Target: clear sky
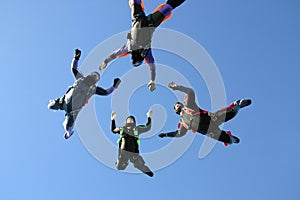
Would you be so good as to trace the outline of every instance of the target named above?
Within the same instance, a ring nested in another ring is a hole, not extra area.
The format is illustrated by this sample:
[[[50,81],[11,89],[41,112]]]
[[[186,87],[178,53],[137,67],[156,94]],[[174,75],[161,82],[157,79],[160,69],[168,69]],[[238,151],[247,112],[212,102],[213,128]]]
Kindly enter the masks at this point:
[[[167,166],[155,171],[155,176],[150,178],[143,174],[120,172],[100,162],[86,147],[82,141],[78,130],[68,141],[63,139],[64,131],[62,125],[64,118],[64,112],[52,112],[47,109],[48,99],[60,97],[74,80],[69,68],[74,49],[79,48],[83,51],[80,64],[89,61],[84,59],[103,42],[112,36],[127,31],[130,27],[130,13],[127,0],[105,1],[88,0],[90,1],[69,0],[63,1],[11,0],[1,2],[0,10],[1,32],[0,42],[1,78],[0,154],[1,158],[0,173],[0,199],[10,200],[121,199],[208,199],[212,200],[299,199],[300,171],[299,145],[300,137],[298,128],[299,120],[299,90],[300,2],[296,0],[255,0],[249,1],[227,0],[188,0],[174,11],[173,16],[160,27],[174,30],[191,38],[205,49],[216,65],[223,80],[226,93],[226,103],[242,98],[251,98],[254,104],[240,111],[237,117],[223,126],[224,130],[230,130],[241,139],[240,144],[225,147],[218,142],[206,157],[199,159],[199,150],[205,137],[198,133],[189,147],[181,156]],[[154,120],[151,136],[142,139],[141,153],[147,153],[155,151],[168,144],[173,139],[157,137],[160,132],[172,131],[177,128],[178,117],[172,112],[173,102],[177,101],[173,92],[161,85],[152,93],[144,86],[137,88],[130,99],[114,98],[136,82],[138,78],[129,81],[125,79],[113,95],[106,97],[95,97],[96,114],[103,130],[103,135],[115,145],[114,151],[100,147],[100,155],[110,155],[109,164],[113,165],[117,155],[115,142],[119,137],[110,133],[110,114],[113,108],[118,113],[123,106],[128,109],[130,114],[135,115],[139,124],[145,124],[147,110],[152,107],[162,113],[153,113],[153,119],[164,115],[168,118],[161,128],[158,120]],[[153,50],[157,63],[168,66],[179,72],[187,79],[196,91],[198,105],[206,110],[211,110],[211,99],[206,84],[201,77],[195,75],[191,64],[182,59],[161,50]],[[113,62],[102,75],[99,85],[105,88],[110,87],[114,77],[121,77],[133,68],[130,64],[130,58],[126,57]],[[144,0],[147,14],[152,12],[164,0]],[[92,70],[97,70],[97,65],[111,52],[104,49],[105,55],[99,55],[99,63],[90,66]],[[147,71],[142,78],[147,84],[149,77],[147,66],[140,66]],[[172,80],[173,76],[158,75],[158,80]],[[118,125],[123,125],[124,117],[118,114],[117,121]],[[167,155],[157,156],[155,163],[162,162]],[[145,158],[146,164],[151,168],[154,162]],[[154,104],[160,104],[159,109],[155,108]],[[184,82],[173,80],[179,84]],[[118,105],[112,107],[112,102]]]

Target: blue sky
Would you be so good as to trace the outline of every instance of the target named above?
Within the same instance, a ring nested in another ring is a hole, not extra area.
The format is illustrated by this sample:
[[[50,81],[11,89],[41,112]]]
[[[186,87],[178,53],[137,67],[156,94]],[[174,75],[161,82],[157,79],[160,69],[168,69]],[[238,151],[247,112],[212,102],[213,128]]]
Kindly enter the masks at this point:
[[[0,154],[2,159],[0,167],[0,198],[8,200],[87,199],[131,199],[135,198],[152,199],[260,199],[299,199],[300,194],[297,187],[300,183],[299,133],[297,125],[299,121],[299,66],[300,4],[297,0],[275,1],[266,0],[240,1],[235,0],[221,1],[187,0],[183,5],[175,10],[171,19],[164,23],[161,27],[175,30],[188,36],[202,45],[218,67],[224,83],[228,103],[238,98],[250,98],[254,101],[251,106],[242,110],[236,118],[224,125],[224,129],[230,130],[241,139],[241,143],[224,148],[221,142],[217,144],[207,157],[199,160],[198,153],[204,139],[199,133],[181,157],[168,166],[155,172],[154,179],[144,175],[120,172],[106,166],[95,158],[85,147],[77,133],[66,142],[63,138],[63,112],[52,112],[47,109],[48,100],[62,95],[73,81],[69,66],[75,48],[79,48],[83,51],[81,62],[102,42],[114,35],[130,29],[130,14],[127,1],[61,1],[13,0],[1,2],[0,14],[1,22],[1,45],[0,52],[2,76],[0,80],[2,93],[1,98]],[[176,129],[178,118],[172,111],[173,102],[176,101],[173,92],[160,85],[153,94],[145,87],[139,88],[130,101],[129,112],[135,115],[139,124],[146,123],[145,114],[152,104],[162,104],[168,116],[166,124],[153,136],[142,141],[141,152],[153,151],[167,144],[172,140],[157,138],[158,133]],[[202,78],[192,76],[193,71],[188,63],[164,52],[153,50],[157,62],[171,67],[188,77],[197,94],[197,101],[202,108],[209,110],[211,106],[210,97]],[[107,137],[113,142],[117,140],[117,136],[110,134],[109,127],[112,97],[96,97],[95,102],[97,115]],[[128,57],[113,62],[98,84],[106,88],[110,86],[114,77],[121,76],[132,68]],[[147,14],[165,1],[159,0],[144,0]],[[111,154],[113,162],[116,157],[116,151],[110,152],[103,148],[103,154]],[[123,81],[116,93],[126,89],[127,83]],[[117,121],[121,127],[123,118],[119,115]],[[145,84],[150,79],[146,73]],[[98,55],[100,60],[106,56]],[[151,168],[151,161],[146,164]]]

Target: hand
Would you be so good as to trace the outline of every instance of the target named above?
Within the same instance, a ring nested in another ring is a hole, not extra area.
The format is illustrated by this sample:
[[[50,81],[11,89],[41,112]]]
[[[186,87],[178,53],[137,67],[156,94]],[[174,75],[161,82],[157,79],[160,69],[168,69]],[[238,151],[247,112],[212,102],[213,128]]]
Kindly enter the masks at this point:
[[[155,90],[156,89],[154,81],[151,80],[148,84],[148,87],[151,92]]]
[[[172,83],[171,81],[168,85],[168,87],[174,90],[179,86],[175,83],[173,81]]]
[[[111,120],[114,120],[116,117],[116,112],[112,112],[111,115]]]
[[[78,49],[77,50],[76,48],[74,57],[76,60],[80,60],[79,59],[81,55],[81,51]]]
[[[119,88],[118,87],[121,82],[122,81],[118,78],[115,78],[114,81],[113,87],[115,88]]]
[[[106,68],[107,64],[108,63],[104,62],[99,66],[99,70],[102,70]]]
[[[167,137],[167,134],[163,133],[160,133],[159,136],[161,138]]]
[[[147,113],[147,117],[150,118],[152,117],[152,111],[153,113],[152,109],[149,109]]]

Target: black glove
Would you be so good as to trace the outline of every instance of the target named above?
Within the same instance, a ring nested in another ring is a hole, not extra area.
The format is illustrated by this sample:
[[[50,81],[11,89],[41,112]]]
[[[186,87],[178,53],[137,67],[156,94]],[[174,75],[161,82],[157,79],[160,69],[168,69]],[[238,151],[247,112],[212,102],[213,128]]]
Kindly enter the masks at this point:
[[[118,78],[115,78],[114,81],[113,87],[116,88],[118,87],[121,82],[122,81]]]
[[[159,136],[161,138],[167,137],[167,134],[165,133],[160,133]]]
[[[81,55],[81,51],[78,49],[77,50],[76,48],[74,57],[76,60],[80,60],[79,59]]]

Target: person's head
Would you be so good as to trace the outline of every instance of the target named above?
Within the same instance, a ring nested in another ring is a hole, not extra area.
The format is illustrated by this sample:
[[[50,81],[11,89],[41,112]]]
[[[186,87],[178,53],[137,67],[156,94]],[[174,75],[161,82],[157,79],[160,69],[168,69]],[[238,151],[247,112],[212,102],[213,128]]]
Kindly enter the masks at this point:
[[[134,116],[128,116],[126,119],[126,127],[135,127],[136,125],[136,121]]]
[[[184,106],[181,102],[176,102],[174,105],[174,109],[175,113],[179,115],[181,112]]]
[[[90,84],[91,85],[96,84],[100,79],[100,74],[97,72],[93,72],[85,78],[86,83]]]
[[[140,66],[143,62],[144,59],[141,54],[141,50],[137,49],[139,50],[132,50],[131,54],[132,58],[131,56],[132,65],[135,67],[136,67]]]

